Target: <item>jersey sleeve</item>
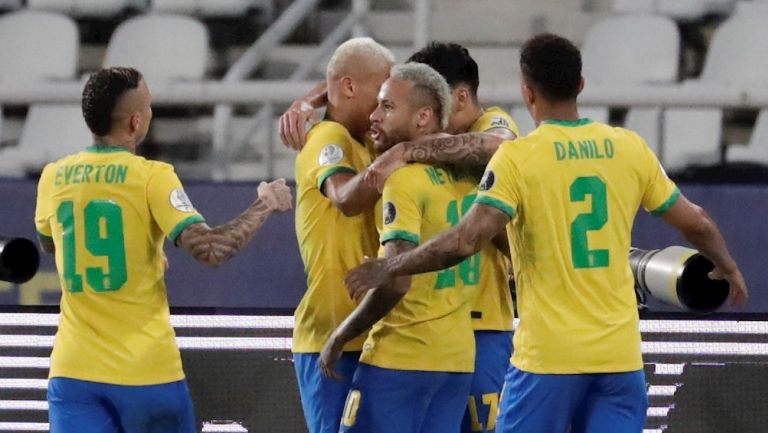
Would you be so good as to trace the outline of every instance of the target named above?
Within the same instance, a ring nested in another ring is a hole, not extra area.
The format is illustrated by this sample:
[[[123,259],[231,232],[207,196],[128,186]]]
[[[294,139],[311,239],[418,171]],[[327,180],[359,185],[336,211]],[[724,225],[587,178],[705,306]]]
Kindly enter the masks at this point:
[[[351,142],[344,134],[331,131],[322,131],[310,140],[302,151],[302,157],[303,163],[301,168],[320,191],[323,191],[323,185],[326,180],[333,175],[339,173],[349,173],[356,174],[357,172],[350,159],[353,151],[352,146],[357,144]]]
[[[638,135],[637,138],[641,141],[646,157],[646,163],[644,168],[644,172],[647,177],[645,188],[642,199],[642,206],[649,212],[656,216],[662,215],[677,202],[681,194],[677,186],[667,175],[660,162],[654,153],[642,139]]]
[[[185,192],[172,166],[165,164],[159,164],[155,169],[147,188],[147,196],[152,217],[170,241],[174,243],[185,228],[192,224],[205,221],[203,217],[197,212]]]
[[[472,132],[485,132],[491,130],[500,128],[509,130],[517,136],[520,136],[518,127],[510,115],[505,111],[497,107],[493,107],[486,110],[475,123],[472,128]]]
[[[381,245],[395,239],[408,241],[418,245],[421,239],[422,204],[419,198],[418,186],[414,185],[413,176],[407,173],[411,172],[408,166],[395,172],[386,181],[382,197],[383,230],[381,236]]]
[[[37,194],[35,214],[35,223],[38,236],[42,239],[52,239],[52,233],[51,220],[53,216],[53,205],[51,200],[52,194],[51,188],[53,187],[53,178],[55,167],[53,164],[48,164],[44,169],[41,174],[38,185]]]
[[[486,170],[478,187],[478,194],[475,202],[493,207],[502,211],[511,219],[515,217],[517,208],[520,202],[520,196],[516,182],[518,181],[517,170],[509,154],[509,142],[505,142],[500,149],[496,152],[487,165]]]

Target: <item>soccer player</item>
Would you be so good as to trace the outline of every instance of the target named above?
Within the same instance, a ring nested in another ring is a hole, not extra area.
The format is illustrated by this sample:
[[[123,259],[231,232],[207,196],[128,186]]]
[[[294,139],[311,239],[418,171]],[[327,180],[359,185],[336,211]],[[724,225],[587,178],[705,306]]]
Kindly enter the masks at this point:
[[[134,152],[147,133],[152,116],[150,91],[137,70],[117,67],[98,71],[86,82],[82,99],[83,116],[94,137],[94,144],[83,151],[46,165],[39,182],[35,220],[42,248],[55,256],[62,288],[61,315],[51,358],[48,392],[51,433],[82,432],[197,432],[196,421],[170,319],[164,276],[163,236],[185,249],[204,265],[219,266],[244,247],[273,211],[291,209],[291,193],[282,180],[258,186],[259,198],[241,215],[226,224],[210,229],[187,197],[171,165],[138,157]]]
[[[640,205],[680,231],[715,267],[711,276],[729,282],[731,303],[745,303],[748,292],[738,266],[731,257],[719,229],[705,211],[685,198],[665,173],[648,145],[636,133],[578,117],[577,95],[583,87],[580,52],[569,40],[546,33],[526,41],[520,57],[523,98],[538,126],[529,136],[504,143],[489,163],[474,206],[457,227],[407,253],[387,259],[367,262],[345,279],[353,295],[372,288],[389,288],[396,278],[450,267],[478,251],[483,242],[507,227],[517,282],[520,324],[515,333],[515,349],[505,385],[496,432],[563,433],[642,432],[647,405],[633,277],[628,262],[632,222]]]
[[[479,256],[480,268],[478,285],[480,292],[472,310],[472,320],[475,331],[476,354],[474,375],[466,412],[462,424],[462,432],[494,431],[499,399],[512,350],[513,308],[508,282],[510,263],[501,251],[489,243],[484,246]],[[453,134],[472,132],[492,134],[503,140],[513,140],[520,134],[517,126],[510,116],[498,107],[483,109],[478,105],[477,92],[479,84],[478,66],[467,49],[458,44],[438,42],[434,42],[412,55],[407,61],[427,64],[443,76],[451,87],[452,99],[452,111],[446,132]],[[413,143],[400,143],[378,158],[368,170],[367,175],[376,179],[377,187],[396,169],[406,163],[412,157],[404,155],[406,147],[410,147],[409,152],[414,153]],[[475,165],[475,161],[467,161],[478,184],[482,175],[485,164]],[[421,152],[428,152],[431,146],[427,141],[418,144]],[[446,142],[446,138],[442,137],[435,141]]]
[[[434,272],[396,281],[392,291],[372,291],[330,337],[321,355],[323,371],[331,377],[340,377],[334,368],[345,345],[373,326],[366,341],[347,401],[341,425],[342,432],[412,433],[427,432],[458,432],[469,392],[474,364],[474,345],[470,313],[471,301],[478,281],[479,263],[476,258],[440,273]],[[388,258],[414,248],[421,242],[457,223],[466,205],[471,202],[474,185],[470,177],[450,167],[413,164],[399,170],[389,178],[383,192],[383,227],[380,239]],[[398,142],[437,132],[446,128],[450,111],[450,90],[443,77],[427,65],[411,63],[394,67],[389,78],[380,89],[378,106],[371,116],[371,131],[377,151],[382,151]]]
[[[355,304],[344,288],[343,279],[349,269],[363,262],[365,256],[373,257],[377,250],[378,242],[373,213],[374,206],[379,198],[378,191],[364,182],[362,171],[371,163],[372,155],[364,143],[370,125],[368,116],[376,108],[376,97],[394,62],[394,57],[390,51],[369,38],[354,38],[339,46],[330,60],[327,69],[328,106],[325,120],[317,124],[309,131],[306,144],[297,157],[295,165],[297,189],[296,232],[307,277],[307,290],[296,310],[293,343],[294,360],[303,410],[310,433],[336,433],[353,372],[356,368],[365,337],[347,342],[339,366],[347,381],[330,380],[322,375],[317,364],[319,353],[332,332],[354,309]]]

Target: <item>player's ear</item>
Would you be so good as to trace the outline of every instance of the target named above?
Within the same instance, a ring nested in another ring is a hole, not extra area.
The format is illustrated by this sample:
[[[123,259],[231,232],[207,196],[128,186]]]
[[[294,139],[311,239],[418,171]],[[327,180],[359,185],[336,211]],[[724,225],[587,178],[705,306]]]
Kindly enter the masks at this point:
[[[582,77],[581,77],[578,90],[579,95],[583,90],[585,86],[585,79]]]
[[[417,127],[421,129],[427,127],[435,116],[435,114],[432,107],[426,106],[420,109],[417,113],[416,120]],[[440,123],[438,119],[437,121],[438,125]]]
[[[128,125],[130,134],[131,133],[133,133],[139,130],[141,122],[141,114],[138,112],[134,112],[129,118]]]
[[[453,96],[453,110],[456,112],[462,111],[467,103],[469,97],[470,97],[467,87],[459,86],[452,92]]]
[[[353,79],[349,76],[343,76],[340,81],[341,83],[341,89],[342,93],[345,97],[350,98],[354,97],[356,89],[356,84]]]

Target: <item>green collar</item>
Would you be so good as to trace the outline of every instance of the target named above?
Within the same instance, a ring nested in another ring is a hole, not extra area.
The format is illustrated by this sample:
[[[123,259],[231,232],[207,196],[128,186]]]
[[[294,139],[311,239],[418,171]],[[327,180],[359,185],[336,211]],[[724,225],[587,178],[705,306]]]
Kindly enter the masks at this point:
[[[122,152],[124,151],[129,153],[129,149],[121,146],[113,146],[103,145],[101,146],[93,145],[84,149],[88,152],[99,153],[105,153]]]
[[[549,124],[570,127],[576,127],[585,125],[593,123],[592,119],[586,118],[582,118],[574,121],[570,120],[566,120],[550,119],[542,121],[542,124]]]

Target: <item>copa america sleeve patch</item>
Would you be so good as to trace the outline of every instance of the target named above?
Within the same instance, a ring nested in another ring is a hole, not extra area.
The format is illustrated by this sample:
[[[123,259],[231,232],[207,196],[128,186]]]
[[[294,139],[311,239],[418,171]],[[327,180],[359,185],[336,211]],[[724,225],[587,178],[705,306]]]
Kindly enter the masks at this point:
[[[497,117],[494,117],[490,125],[492,128],[501,127],[505,128],[509,128],[509,124],[507,120],[504,118],[500,116],[495,116]]]
[[[333,144],[328,144],[321,150],[318,162],[321,165],[329,165],[338,163],[344,157],[344,153],[340,146]]]
[[[483,176],[478,188],[481,191],[488,191],[494,186],[495,182],[495,175],[493,170],[487,170]]]
[[[170,192],[170,203],[176,210],[189,213],[194,211],[194,208],[190,200],[182,188],[177,188]]]
[[[383,206],[384,218],[384,224],[389,225],[395,221],[397,212],[394,203],[390,202],[386,202]]]

